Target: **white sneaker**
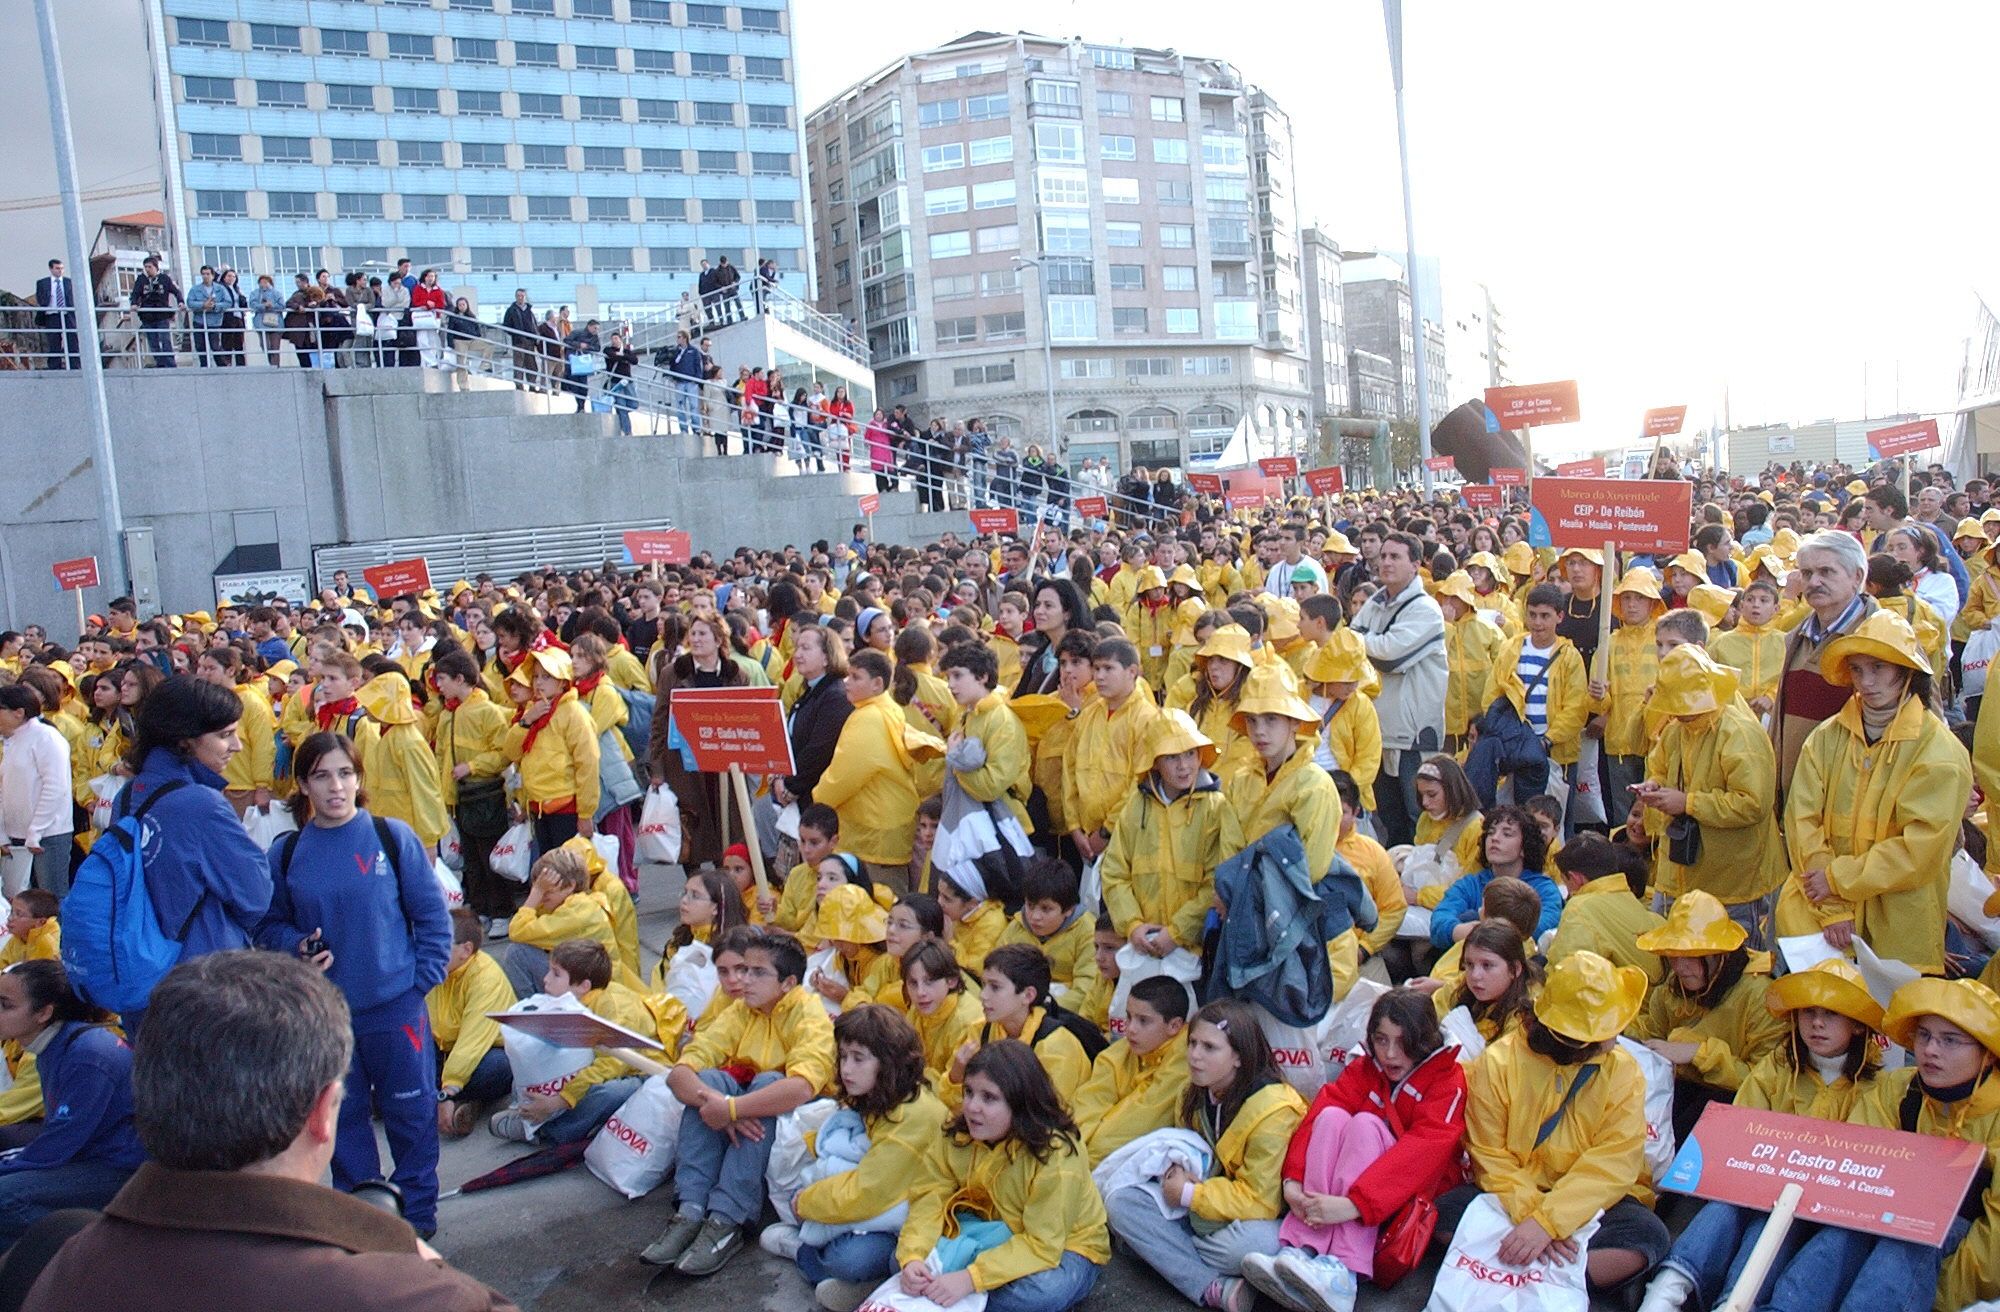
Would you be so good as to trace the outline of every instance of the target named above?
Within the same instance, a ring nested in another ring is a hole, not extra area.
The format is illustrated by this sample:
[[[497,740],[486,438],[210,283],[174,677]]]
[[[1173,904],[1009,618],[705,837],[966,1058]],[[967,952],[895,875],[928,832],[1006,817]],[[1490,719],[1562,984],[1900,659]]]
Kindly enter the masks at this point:
[[[816,1304],[827,1312],[855,1312],[873,1293],[879,1282],[864,1283],[828,1278],[817,1283],[814,1291]]]
[[[1241,1275],[1258,1291],[1289,1312],[1310,1312],[1309,1308],[1296,1297],[1275,1269],[1275,1254],[1251,1254],[1243,1257],[1240,1264]]]
[[[1356,1277],[1339,1259],[1328,1256],[1316,1256],[1302,1249],[1286,1249],[1274,1262],[1275,1270],[1292,1291],[1294,1298],[1304,1303],[1311,1312],[1353,1312],[1357,1295]]]
[[[801,1246],[800,1227],[796,1225],[779,1223],[764,1228],[759,1237],[759,1246],[766,1252],[787,1261],[794,1261]]]
[[[1686,1274],[1672,1267],[1662,1267],[1647,1287],[1639,1312],[1679,1312],[1694,1290],[1693,1282]]]
[[[526,1143],[534,1141],[527,1124],[519,1110],[510,1107],[494,1114],[489,1121],[489,1130],[495,1136],[506,1140]]]

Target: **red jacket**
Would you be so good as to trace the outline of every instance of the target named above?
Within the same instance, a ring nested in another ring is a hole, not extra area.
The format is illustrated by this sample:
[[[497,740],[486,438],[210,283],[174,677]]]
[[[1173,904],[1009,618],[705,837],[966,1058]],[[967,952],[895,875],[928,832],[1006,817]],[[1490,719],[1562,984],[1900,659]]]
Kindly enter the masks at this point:
[[[1469,1179],[1463,1145],[1467,1088],[1455,1045],[1446,1044],[1415,1068],[1399,1087],[1394,1087],[1373,1058],[1367,1055],[1349,1064],[1337,1081],[1323,1086],[1291,1140],[1283,1169],[1283,1179],[1301,1182],[1314,1121],[1324,1109],[1339,1108],[1355,1114],[1368,1112],[1386,1121],[1397,1138],[1392,1148],[1366,1168],[1347,1194],[1365,1225],[1382,1225],[1409,1200],[1419,1194],[1433,1198]]]
[[[428,287],[420,283],[411,292],[412,308],[445,311],[448,307],[446,296],[442,287]]]

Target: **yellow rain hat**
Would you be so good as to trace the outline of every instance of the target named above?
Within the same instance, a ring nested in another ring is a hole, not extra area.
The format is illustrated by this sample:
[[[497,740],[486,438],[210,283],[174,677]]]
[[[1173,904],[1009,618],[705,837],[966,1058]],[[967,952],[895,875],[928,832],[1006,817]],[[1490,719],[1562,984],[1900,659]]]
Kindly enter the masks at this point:
[[[1306,736],[1316,731],[1319,715],[1294,691],[1287,677],[1292,673],[1288,668],[1281,670],[1274,666],[1256,665],[1248,676],[1230,724],[1239,733],[1247,733],[1248,716],[1259,714],[1279,715],[1298,722],[1300,736]]]
[[[1458,600],[1472,610],[1479,610],[1479,599],[1469,575],[1463,569],[1452,573],[1434,586],[1433,593],[1439,599],[1450,597]]]
[[[1360,554],[1343,532],[1336,530],[1327,531],[1320,554],[1325,555],[1329,554],[1356,557]]]
[[[1664,611],[1665,607],[1658,580],[1650,570],[1642,567],[1632,567],[1619,580],[1613,590],[1614,599],[1620,595],[1633,594],[1647,598],[1652,602],[1655,616]]]
[[[598,879],[608,873],[609,868],[602,856],[589,839],[577,834],[563,844],[558,850],[574,853],[583,861],[589,881],[594,885]]]
[[[1168,585],[1181,584],[1193,589],[1198,593],[1202,589],[1198,578],[1193,568],[1184,562],[1176,567],[1170,576],[1166,579]]]
[[[847,883],[829,890],[820,903],[815,931],[821,939],[863,944],[880,943],[886,938],[886,913],[867,890],[856,884]]]
[[[1586,950],[1569,955],[1549,970],[1543,987],[1533,1006],[1536,1017],[1547,1027],[1573,1042],[1589,1044],[1607,1041],[1623,1032],[1643,1005],[1647,987],[1646,973],[1635,967],[1614,965],[1599,954]]]
[[[1274,643],[1288,642],[1299,637],[1299,603],[1291,597],[1278,597],[1260,593],[1258,598],[1266,617],[1266,639]]]
[[[1851,686],[1852,682],[1846,663],[1850,656],[1867,656],[1929,674],[1933,673],[1929,660],[1909,624],[1901,616],[1879,609],[1867,617],[1854,631],[1829,643],[1821,655],[1820,666],[1822,677],[1837,686]]]
[[[1161,712],[1149,730],[1146,763],[1148,771],[1161,758],[1193,750],[1199,751],[1201,766],[1212,767],[1218,756],[1218,749],[1215,743],[1204,735],[1185,710],[1170,708]]]
[[[1333,632],[1327,640],[1306,659],[1301,673],[1304,680],[1313,683],[1353,683],[1358,685],[1366,683],[1373,670],[1362,639],[1352,628],[1344,627]]]
[[[1575,547],[1571,547],[1562,550],[1557,556],[1555,562],[1558,566],[1571,556],[1579,557],[1601,569],[1605,565],[1602,549]]]
[[[265,676],[282,679],[288,679],[297,672],[299,667],[295,661],[288,659],[282,659],[271,665],[265,672]]]
[[[1646,707],[1647,712],[1674,717],[1698,715],[1717,710],[1731,702],[1738,692],[1739,680],[1734,672],[1719,665],[1699,646],[1684,644],[1673,649],[1660,662],[1656,685]]]
[[[1501,556],[1509,573],[1524,577],[1532,574],[1534,563],[1534,552],[1526,541],[1518,541],[1505,548]]]
[[[1991,524],[2000,524],[2000,506],[1986,510],[1979,518],[1979,523],[1983,526]]]
[[[1720,625],[1738,595],[1730,590],[1708,583],[1701,583],[1692,589],[1687,599],[1687,607],[1700,613],[1711,627]]]
[[[1699,578],[1705,577],[1707,565],[1705,558],[1697,551],[1689,550],[1681,553],[1666,563],[1671,567],[1677,567]]]
[[[1917,1020],[1924,1015],[1938,1015],[1974,1036],[1991,1055],[2000,1056],[2000,998],[1988,986],[1971,979],[1944,980],[1932,977],[1915,980],[1895,991],[1879,1029],[1898,1045],[1914,1050],[1914,1033]]]
[[[214,620],[208,611],[193,611],[185,613],[183,617],[186,624],[190,626],[195,626],[205,630],[213,627]]]
[[[1670,908],[1666,924],[1638,937],[1635,944],[1640,950],[1662,955],[1691,956],[1715,955],[1732,951],[1747,940],[1747,930],[1729,917],[1722,903],[1711,894],[1697,889],[1682,894]]]
[[[1029,694],[1010,698],[1008,705],[1022,722],[1031,743],[1038,742],[1049,729],[1069,718],[1070,709],[1060,698],[1050,694]]]
[[[1864,495],[1869,489],[1865,481],[1857,478],[1845,485],[1845,491],[1850,494],[1856,496]]]
[[[1810,1007],[1819,1007],[1836,1012],[1877,1031],[1883,1029],[1884,1011],[1871,995],[1859,971],[1843,957],[1818,961],[1807,969],[1790,973],[1772,982],[1766,993],[1765,1002],[1770,1013],[1780,1015]]]
[[[1953,540],[1969,537],[1976,539],[1982,544],[1986,542],[1986,534],[1979,520],[1969,517],[1960,520],[1952,534]]]
[[[1146,565],[1138,571],[1134,583],[1134,595],[1158,588],[1164,588],[1168,581],[1158,566]]]
[[[389,672],[378,675],[364,683],[355,693],[357,702],[370,716],[386,726],[415,723],[421,718],[411,699],[411,687],[407,679],[400,673]]]
[[[1504,561],[1490,552],[1479,552],[1471,555],[1463,564],[1463,568],[1467,570],[1475,566],[1486,569],[1495,581],[1502,583],[1507,582],[1508,566]]]
[[[1789,562],[1794,559],[1802,541],[1798,533],[1790,528],[1781,528],[1775,532],[1771,541],[1772,554],[1782,562]]]
[[[1250,635],[1241,626],[1232,623],[1218,627],[1194,654],[1193,660],[1197,662],[1218,658],[1234,662],[1248,670],[1256,667]]]

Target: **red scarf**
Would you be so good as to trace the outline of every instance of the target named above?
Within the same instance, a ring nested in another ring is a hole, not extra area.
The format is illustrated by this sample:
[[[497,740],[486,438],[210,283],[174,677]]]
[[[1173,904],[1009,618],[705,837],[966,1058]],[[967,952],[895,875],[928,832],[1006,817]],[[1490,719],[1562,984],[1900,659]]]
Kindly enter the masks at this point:
[[[455,713],[463,703],[464,699],[455,699],[446,697],[443,701],[444,709],[448,712]]]
[[[549,711],[540,720],[528,725],[522,747],[523,759],[531,752],[538,737],[542,731],[552,720],[555,709],[560,705],[563,699],[571,695],[571,691],[567,689],[551,705]],[[524,706],[516,714],[515,723],[521,725],[528,708]]]
[[[604,677],[604,671],[600,670],[590,675],[578,678],[573,686],[580,700],[589,700]]]
[[[353,695],[337,701],[321,705],[316,711],[316,721],[320,731],[331,731],[337,721],[341,721],[355,713],[359,708],[357,699]]]

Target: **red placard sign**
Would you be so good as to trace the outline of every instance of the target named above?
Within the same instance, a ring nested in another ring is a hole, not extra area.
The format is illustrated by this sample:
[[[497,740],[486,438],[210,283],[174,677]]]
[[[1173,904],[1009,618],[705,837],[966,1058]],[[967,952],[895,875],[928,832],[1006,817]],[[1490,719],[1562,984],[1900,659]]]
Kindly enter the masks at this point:
[[[1601,456],[1558,464],[1555,470],[1556,476],[1567,478],[1603,478],[1607,471],[1605,460]]]
[[[60,590],[69,591],[98,586],[99,582],[98,564],[94,555],[71,560],[56,562],[52,566],[54,576]]]
[[[1220,495],[1223,491],[1223,481],[1220,475],[1207,473],[1187,473],[1184,479],[1192,490],[1205,495]]]
[[[751,774],[792,774],[795,768],[777,688],[733,689],[678,689],[670,694],[670,711],[674,726],[691,749],[700,772],[725,773],[734,765]]]
[[[1488,388],[1484,397],[1486,407],[1491,411],[1502,429],[1509,430],[1525,427],[1577,422],[1581,416],[1576,382],[1571,380],[1539,384]]]
[[[1257,464],[1261,473],[1270,478],[1284,478],[1297,477],[1300,471],[1298,459],[1293,456],[1259,458]]]
[[[1648,409],[1645,413],[1643,424],[1643,436],[1650,438],[1679,434],[1683,428],[1687,407],[1683,405]]]
[[[1103,496],[1076,497],[1074,504],[1075,511],[1080,517],[1101,519],[1107,517],[1109,512],[1108,499]]]
[[[1531,546],[1602,548],[1607,543],[1632,552],[1677,554],[1689,546],[1692,485],[1682,480],[1628,480],[1540,478],[1532,486]]]
[[[1927,419],[1871,431],[1867,435],[1868,445],[1875,458],[1886,459],[1940,446],[1939,428],[1935,419]]]
[[[1498,485],[1487,485],[1464,485],[1459,490],[1462,501],[1469,509],[1494,509],[1503,505],[1504,493]]]
[[[379,600],[426,591],[432,586],[426,559],[419,557],[388,564],[365,568],[363,572],[364,579]]]
[[[873,493],[861,495],[858,499],[858,511],[865,516],[870,516],[877,512],[879,505],[879,496]]]
[[[1490,481],[1497,486],[1517,486],[1526,484],[1526,470],[1516,467],[1494,467],[1489,470]]]
[[[1266,494],[1260,490],[1229,491],[1225,500],[1226,508],[1232,511],[1240,509],[1250,509],[1262,507],[1266,501]]]
[[[1768,1211],[1788,1183],[1801,1186],[1797,1219],[1941,1247],[1967,1187],[1984,1158],[1983,1144],[1711,1103],[1659,1183],[1664,1189]]]
[[[658,1040],[637,1033],[588,1011],[487,1012],[487,1017],[505,1026],[533,1036],[560,1047],[581,1047],[634,1048],[642,1051],[655,1047]]]
[[[1433,472],[1449,472],[1455,470],[1455,458],[1448,455],[1440,455],[1424,459],[1424,468]]]
[[[623,534],[624,544],[634,563],[640,565],[656,563],[667,564],[686,564],[692,560],[691,534],[678,530],[660,531],[628,531]]]
[[[1344,468],[1336,466],[1305,471],[1303,476],[1313,495],[1322,496],[1344,492]]]
[[[973,531],[979,534],[1014,534],[1018,528],[1018,514],[1013,509],[997,508],[993,509],[973,509],[969,512]]]

